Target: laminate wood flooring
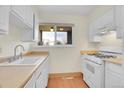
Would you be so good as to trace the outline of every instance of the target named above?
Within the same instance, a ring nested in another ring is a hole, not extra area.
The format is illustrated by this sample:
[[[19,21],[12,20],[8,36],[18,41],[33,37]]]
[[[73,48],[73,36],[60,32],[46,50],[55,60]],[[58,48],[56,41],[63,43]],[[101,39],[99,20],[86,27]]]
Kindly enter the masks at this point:
[[[49,78],[48,83],[48,88],[88,88],[88,87],[83,80],[82,77],[57,77],[53,78]]]

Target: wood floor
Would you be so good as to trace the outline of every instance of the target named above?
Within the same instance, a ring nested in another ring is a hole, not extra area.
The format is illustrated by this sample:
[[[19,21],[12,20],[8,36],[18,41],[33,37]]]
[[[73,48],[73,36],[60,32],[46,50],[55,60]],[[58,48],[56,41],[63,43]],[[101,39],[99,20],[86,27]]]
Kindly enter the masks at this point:
[[[80,76],[76,77],[61,77],[49,78],[48,84],[48,88],[88,88],[88,87],[83,80],[82,77],[78,77]]]

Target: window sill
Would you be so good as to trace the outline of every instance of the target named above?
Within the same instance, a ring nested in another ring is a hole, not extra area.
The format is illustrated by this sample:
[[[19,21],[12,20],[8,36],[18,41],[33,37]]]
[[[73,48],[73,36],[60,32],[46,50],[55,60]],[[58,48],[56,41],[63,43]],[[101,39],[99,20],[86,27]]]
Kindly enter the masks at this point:
[[[40,46],[41,45],[37,46],[39,45],[35,46],[35,47],[42,48],[74,48],[74,45],[60,45],[48,46],[44,46],[46,45]]]

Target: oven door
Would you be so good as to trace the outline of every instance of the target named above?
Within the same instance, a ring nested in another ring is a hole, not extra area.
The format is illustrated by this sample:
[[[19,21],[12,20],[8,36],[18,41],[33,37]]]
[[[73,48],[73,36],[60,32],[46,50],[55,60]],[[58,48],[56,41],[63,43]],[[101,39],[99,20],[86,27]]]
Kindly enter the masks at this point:
[[[89,59],[85,58],[84,57],[83,67],[84,81],[90,86],[88,87],[95,88],[99,88],[104,87],[104,77],[103,79],[104,75],[104,70],[103,65],[97,64],[93,61]]]

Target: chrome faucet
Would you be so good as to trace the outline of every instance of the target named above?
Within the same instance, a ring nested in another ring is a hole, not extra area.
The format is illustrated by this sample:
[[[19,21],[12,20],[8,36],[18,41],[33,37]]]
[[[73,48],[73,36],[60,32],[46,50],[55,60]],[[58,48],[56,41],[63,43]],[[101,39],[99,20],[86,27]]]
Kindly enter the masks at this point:
[[[19,44],[20,45],[16,45],[14,49],[14,58],[16,59],[20,57],[21,57],[22,60],[23,55],[22,51],[18,57],[16,53],[17,52],[17,48],[20,47],[22,47],[23,51],[25,51],[24,46]]]

